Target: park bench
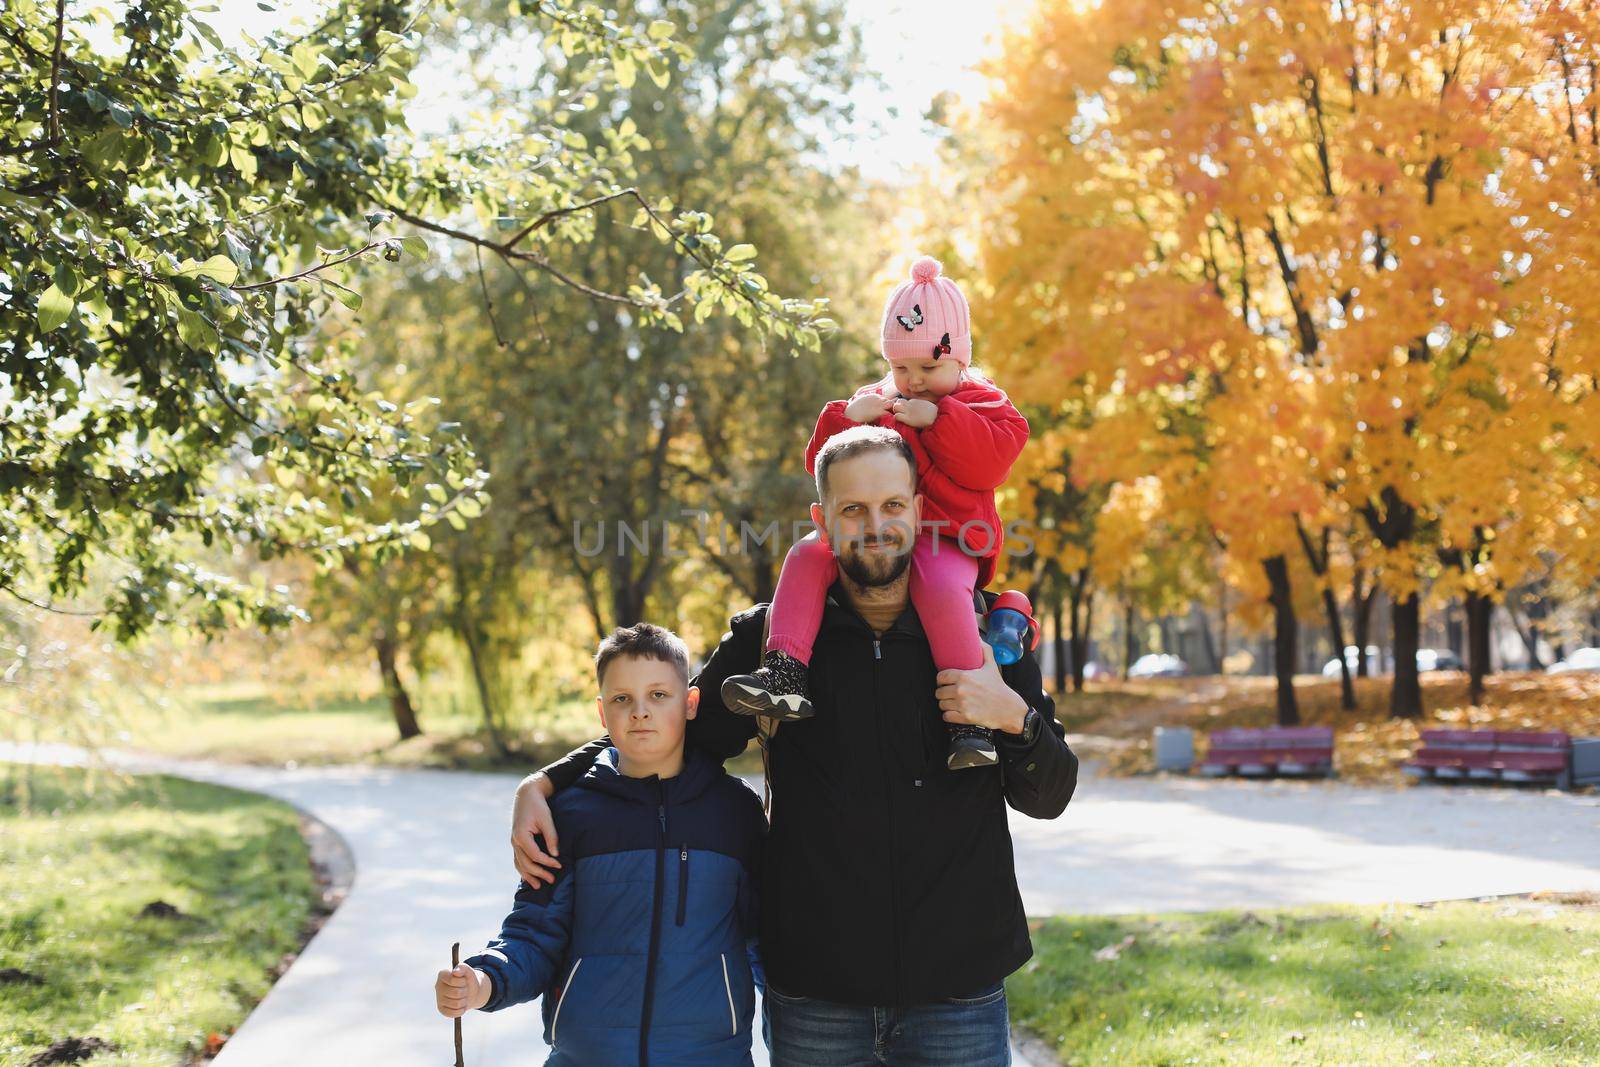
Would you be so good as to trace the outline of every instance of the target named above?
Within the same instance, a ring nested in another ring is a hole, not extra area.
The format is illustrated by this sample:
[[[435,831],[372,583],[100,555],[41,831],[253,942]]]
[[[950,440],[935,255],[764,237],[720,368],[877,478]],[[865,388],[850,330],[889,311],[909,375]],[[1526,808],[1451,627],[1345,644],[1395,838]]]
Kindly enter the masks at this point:
[[[1217,731],[1209,734],[1207,754],[1199,772],[1211,776],[1234,774],[1249,776],[1327,776],[1333,773],[1333,730],[1328,727],[1281,727],[1253,729],[1240,728]]]
[[[1600,784],[1600,740],[1573,739],[1561,732],[1505,731],[1443,729],[1422,731],[1422,747],[1401,766],[1404,774],[1422,780],[1474,780],[1548,784],[1564,790],[1581,785]]]

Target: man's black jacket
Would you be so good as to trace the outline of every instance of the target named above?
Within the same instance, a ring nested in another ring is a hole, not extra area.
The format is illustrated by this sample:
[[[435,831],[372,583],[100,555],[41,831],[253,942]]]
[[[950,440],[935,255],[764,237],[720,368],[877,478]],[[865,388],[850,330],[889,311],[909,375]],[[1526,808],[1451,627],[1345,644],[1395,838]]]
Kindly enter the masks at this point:
[[[922,1004],[989,989],[1026,962],[1033,951],[1016,879],[1005,805],[1038,819],[1059,817],[1075,791],[1078,761],[1066,743],[1032,654],[1001,671],[1006,682],[1043,716],[1044,724],[1031,747],[997,732],[998,769],[946,769],[947,734],[934,693],[936,671],[923,629],[911,605],[879,638],[834,586],[809,665],[812,719],[782,724],[769,743],[771,823],[761,878],[761,945],[768,980],[783,992],[838,1002],[880,1006]],[[699,713],[689,724],[688,743],[722,760],[737,756],[755,735],[757,719],[728,712],[719,698],[723,679],[759,666],[767,604],[738,613],[698,676]],[[558,789],[567,788],[602,747],[597,742],[545,769]]]

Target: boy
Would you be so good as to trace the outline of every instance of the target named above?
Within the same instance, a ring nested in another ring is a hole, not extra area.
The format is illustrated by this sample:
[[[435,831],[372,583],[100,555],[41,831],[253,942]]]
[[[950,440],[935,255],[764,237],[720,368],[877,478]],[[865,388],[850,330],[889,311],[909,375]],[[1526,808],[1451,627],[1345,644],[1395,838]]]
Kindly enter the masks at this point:
[[[437,1010],[453,1019],[474,1008],[491,1012],[543,995],[544,1040],[553,1048],[545,1067],[745,1067],[752,1063],[753,967],[746,950],[756,930],[754,885],[765,820],[759,800],[750,789],[703,754],[684,751],[685,722],[694,717],[700,693],[688,684],[688,653],[681,639],[658,626],[643,624],[613,632],[597,650],[598,709],[612,744],[580,781],[551,804],[564,854],[556,880],[536,890],[521,882],[498,939],[454,969],[437,973]]]

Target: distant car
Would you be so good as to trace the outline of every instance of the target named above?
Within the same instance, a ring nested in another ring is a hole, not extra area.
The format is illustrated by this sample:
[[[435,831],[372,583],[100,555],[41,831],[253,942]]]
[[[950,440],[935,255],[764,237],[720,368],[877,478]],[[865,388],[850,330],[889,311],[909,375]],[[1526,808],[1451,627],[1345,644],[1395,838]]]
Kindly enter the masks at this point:
[[[1357,646],[1350,645],[1344,649],[1344,657],[1352,676],[1357,672],[1359,664]],[[1377,672],[1380,668],[1381,659],[1380,650],[1377,646],[1370,645],[1366,647],[1369,672]],[[1333,658],[1326,663],[1322,670],[1323,677],[1338,677],[1340,673],[1340,664],[1338,658]]]
[[[1564,659],[1553,664],[1547,668],[1547,673],[1592,672],[1600,672],[1600,647],[1585,647],[1577,650]]]
[[[1418,671],[1427,671],[1466,670],[1466,665],[1460,657],[1450,650],[1422,648],[1417,651],[1416,656]]]
[[[1105,665],[1095,661],[1087,661],[1084,666],[1084,680],[1107,680],[1115,677],[1115,672]]]
[[[1190,671],[1186,662],[1176,655],[1151,653],[1138,657],[1129,670],[1129,678],[1181,677],[1189,675]]]
[[[1460,657],[1448,650],[1428,648],[1418,648],[1416,655],[1417,669],[1421,672],[1451,670],[1465,670],[1466,666]],[[1382,666],[1384,658],[1376,646],[1368,646],[1367,651],[1369,673],[1387,673]],[[1322,673],[1324,677],[1338,677],[1340,673],[1339,659],[1331,659],[1323,666]],[[1346,646],[1345,658],[1351,672],[1355,674],[1358,668],[1356,646]]]

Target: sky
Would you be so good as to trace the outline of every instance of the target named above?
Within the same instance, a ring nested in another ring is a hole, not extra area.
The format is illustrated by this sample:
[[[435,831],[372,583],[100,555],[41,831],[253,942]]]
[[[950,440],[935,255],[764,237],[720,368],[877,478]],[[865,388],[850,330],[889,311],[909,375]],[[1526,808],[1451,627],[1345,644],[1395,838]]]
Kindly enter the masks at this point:
[[[842,159],[859,164],[868,176],[892,181],[903,174],[902,166],[892,161],[916,159],[925,154],[921,118],[931,100],[941,92],[952,92],[971,104],[983,99],[986,81],[972,67],[994,49],[993,34],[1028,10],[1021,0],[851,0],[850,11],[863,25],[868,64],[887,84],[887,92],[871,91],[856,94],[861,116],[876,118],[882,131],[873,139],[840,150]],[[890,117],[891,108],[899,110],[899,118]]]
[[[856,94],[857,115],[863,126],[863,135],[839,145],[834,158],[842,164],[857,164],[868,177],[893,182],[908,177],[907,162],[924,158],[927,139],[921,117],[937,94],[951,91],[967,102],[977,102],[984,94],[984,79],[972,68],[993,46],[992,37],[1000,27],[1027,11],[1027,0],[850,0],[849,11],[862,25],[868,65],[882,76],[885,88],[864,88]],[[218,0],[218,12],[205,17],[232,44],[239,28],[257,36],[299,13],[316,12],[322,5],[315,0],[267,0],[277,9],[269,14],[259,9],[255,0]],[[436,110],[452,99],[450,83],[419,76],[418,108]],[[877,128],[869,136],[864,132],[871,123]]]

